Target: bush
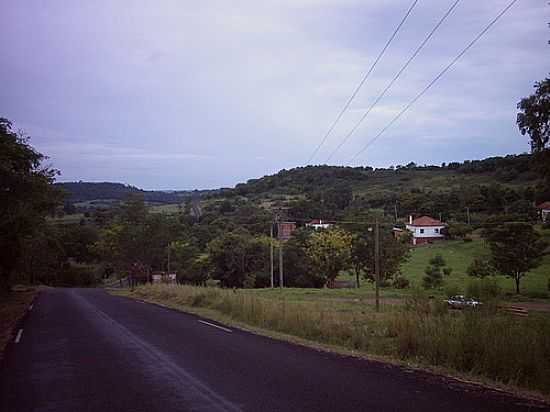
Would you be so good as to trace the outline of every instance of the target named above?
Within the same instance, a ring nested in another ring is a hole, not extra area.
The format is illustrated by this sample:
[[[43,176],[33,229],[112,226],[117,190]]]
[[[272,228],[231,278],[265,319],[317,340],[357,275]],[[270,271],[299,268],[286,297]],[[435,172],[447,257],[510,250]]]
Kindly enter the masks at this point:
[[[436,288],[440,287],[443,283],[443,277],[440,268],[434,266],[430,266],[425,269],[425,275],[423,278],[423,285],[425,289],[429,289]]]
[[[473,279],[468,282],[466,289],[466,296],[469,297],[486,301],[489,300],[494,299],[500,296],[502,292],[501,288],[498,284],[496,279],[492,278],[484,278],[482,279]]]
[[[402,276],[398,276],[394,278],[393,283],[393,287],[397,289],[405,289],[409,287],[410,285],[410,283],[408,279]],[[549,281],[549,286],[550,284],[550,279]]]
[[[484,278],[488,276],[492,276],[496,274],[495,270],[489,261],[485,259],[479,258],[475,258],[467,269],[467,274],[472,277],[480,278]]]

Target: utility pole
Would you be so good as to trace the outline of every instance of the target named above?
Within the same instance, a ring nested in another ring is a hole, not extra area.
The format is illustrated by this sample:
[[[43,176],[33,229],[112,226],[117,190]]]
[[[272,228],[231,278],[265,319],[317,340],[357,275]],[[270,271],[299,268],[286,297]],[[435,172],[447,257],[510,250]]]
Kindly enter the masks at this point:
[[[168,247],[168,255],[167,270],[168,274],[170,273],[171,261],[171,246],[169,242]]]
[[[273,243],[273,222],[271,222],[270,231],[270,278],[271,288],[274,288],[274,264]]]
[[[395,221],[396,223],[398,220],[397,205],[397,200],[394,205]]]
[[[380,268],[380,250],[379,227],[379,223],[377,218],[375,225],[375,297],[376,311],[378,312],[380,308],[379,295]]]
[[[280,288],[282,288],[284,287],[283,276],[283,244],[284,243],[280,242],[279,251],[279,278]]]

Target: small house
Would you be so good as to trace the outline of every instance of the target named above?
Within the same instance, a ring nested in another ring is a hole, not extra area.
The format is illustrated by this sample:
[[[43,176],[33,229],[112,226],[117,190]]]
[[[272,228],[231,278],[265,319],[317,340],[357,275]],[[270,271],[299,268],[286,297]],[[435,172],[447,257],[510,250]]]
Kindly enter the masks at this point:
[[[418,245],[428,243],[437,240],[441,240],[445,238],[445,232],[446,224],[438,220],[428,216],[422,216],[415,218],[410,215],[408,224],[406,225],[406,229],[413,235],[411,240],[413,245]]]
[[[333,224],[324,220],[318,219],[314,219],[307,223],[306,222],[306,227],[308,227],[312,228],[316,230],[321,229],[326,229],[330,228]]]
[[[537,208],[538,211],[542,221],[545,222],[550,222],[550,201],[546,201],[538,205]]]

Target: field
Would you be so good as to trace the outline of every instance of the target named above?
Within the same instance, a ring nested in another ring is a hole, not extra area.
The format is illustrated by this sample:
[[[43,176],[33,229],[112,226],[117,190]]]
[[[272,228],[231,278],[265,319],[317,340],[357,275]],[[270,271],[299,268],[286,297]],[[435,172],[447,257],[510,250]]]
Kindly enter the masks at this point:
[[[464,291],[470,279],[467,274],[467,269],[475,257],[490,256],[489,247],[480,239],[475,239],[471,242],[455,241],[446,241],[416,248],[412,251],[411,258],[402,267],[403,274],[415,285],[421,286],[425,268],[429,265],[429,260],[436,255],[441,255],[449,267],[453,269],[451,275],[445,278],[445,285],[450,285]],[[538,298],[548,297],[548,280],[550,276],[550,255],[546,255],[541,265],[527,274],[521,281],[521,293],[527,297]],[[506,295],[514,295],[516,286],[511,278],[497,276],[496,279]]]

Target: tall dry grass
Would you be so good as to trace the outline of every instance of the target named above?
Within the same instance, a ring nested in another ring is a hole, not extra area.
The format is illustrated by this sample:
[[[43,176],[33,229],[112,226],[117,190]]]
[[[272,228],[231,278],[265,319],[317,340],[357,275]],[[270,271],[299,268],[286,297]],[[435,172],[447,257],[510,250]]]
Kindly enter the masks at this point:
[[[497,313],[493,304],[482,310],[449,313],[444,305],[432,303],[422,296],[416,296],[401,309],[383,313],[376,313],[370,308],[352,311],[337,310],[325,302],[298,302],[281,299],[261,298],[249,293],[238,291],[180,285],[148,285],[139,287],[133,292],[135,296],[188,307],[206,308],[217,311],[235,320],[254,326],[296,336],[321,343],[336,345],[369,353],[416,361],[418,363],[444,367],[485,377],[498,381],[550,393],[550,319],[542,317],[520,319]]]

